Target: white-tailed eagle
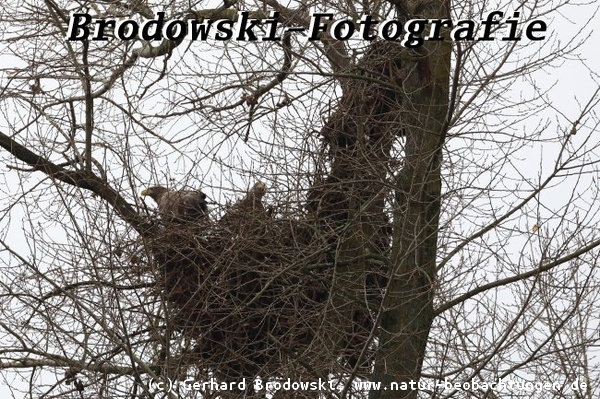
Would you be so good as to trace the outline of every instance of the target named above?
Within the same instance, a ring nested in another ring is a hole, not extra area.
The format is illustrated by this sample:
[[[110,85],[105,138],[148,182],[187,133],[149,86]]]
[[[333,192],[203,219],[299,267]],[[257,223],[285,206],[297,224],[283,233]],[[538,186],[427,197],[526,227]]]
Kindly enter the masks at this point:
[[[262,199],[266,192],[267,191],[265,183],[259,181],[249,190],[244,198],[234,205],[238,210],[247,211],[257,211],[264,212],[265,208],[262,202]]]
[[[191,222],[206,219],[208,215],[208,210],[206,202],[206,195],[200,191],[187,191],[189,190],[174,191],[161,186],[156,186],[143,190],[141,193],[142,196],[148,196],[154,200],[157,204],[159,213],[162,219],[167,222]]]
[[[245,223],[249,221],[256,220],[257,217],[262,218],[267,215],[262,199],[267,191],[267,187],[264,183],[259,181],[253,187],[249,189],[245,196],[229,207],[226,213],[219,221],[220,224],[232,224],[236,225],[241,223]]]

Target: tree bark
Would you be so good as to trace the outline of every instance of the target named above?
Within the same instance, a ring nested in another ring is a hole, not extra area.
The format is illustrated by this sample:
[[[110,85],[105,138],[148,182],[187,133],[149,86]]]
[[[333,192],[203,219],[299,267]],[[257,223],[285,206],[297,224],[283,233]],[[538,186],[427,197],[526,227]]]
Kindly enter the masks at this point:
[[[426,42],[423,46],[413,50],[406,50],[407,57],[403,57],[402,63],[406,78],[405,85],[406,105],[402,114],[406,139],[404,164],[398,175],[395,191],[394,228],[391,258],[392,268],[390,279],[383,302],[383,312],[380,324],[379,344],[373,380],[382,383],[381,389],[371,391],[369,399],[406,398],[417,398],[417,389],[392,390],[391,383],[406,384],[420,379],[429,331],[434,317],[433,304],[441,191],[440,170],[448,109],[451,45],[447,39],[441,42]],[[422,12],[430,18],[445,18],[448,14],[446,1],[435,1]]]

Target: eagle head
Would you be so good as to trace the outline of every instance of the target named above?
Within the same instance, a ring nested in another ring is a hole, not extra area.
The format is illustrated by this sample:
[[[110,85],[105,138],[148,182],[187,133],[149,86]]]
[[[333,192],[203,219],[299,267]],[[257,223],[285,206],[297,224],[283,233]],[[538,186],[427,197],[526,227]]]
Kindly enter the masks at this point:
[[[154,186],[143,190],[140,194],[142,196],[148,196],[153,199],[158,204],[160,200],[165,193],[169,192],[169,189],[166,188],[161,186]]]
[[[256,182],[258,183],[255,183],[251,190],[251,191],[254,195],[255,198],[261,199],[265,194],[267,190],[266,184],[260,181]]]

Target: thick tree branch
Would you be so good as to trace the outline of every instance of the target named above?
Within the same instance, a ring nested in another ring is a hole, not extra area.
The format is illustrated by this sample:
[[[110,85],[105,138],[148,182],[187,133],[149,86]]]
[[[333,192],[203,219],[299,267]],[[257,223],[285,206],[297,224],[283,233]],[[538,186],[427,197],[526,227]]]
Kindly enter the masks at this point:
[[[85,101],[85,156],[84,158],[85,168],[88,172],[92,170],[92,148],[93,126],[94,114],[93,109],[94,99],[92,93],[91,77],[89,67],[88,50],[89,52],[89,41],[85,40],[83,43],[82,55],[83,59],[83,81]]]
[[[68,170],[61,167],[33,152],[24,146],[18,143],[10,137],[0,131],[0,146],[10,152],[14,157],[31,166],[34,170],[43,172],[51,178],[73,186],[88,190],[94,193],[109,203],[119,214],[123,219],[142,235],[147,235],[153,230],[153,226],[147,219],[143,217],[116,191],[112,188],[102,179],[90,171],[86,171]]]
[[[488,283],[474,289],[452,300],[441,305],[435,310],[435,314],[438,315],[454,306],[488,290],[520,281],[524,280],[550,270],[560,265],[575,259],[599,246],[600,246],[600,239],[599,239],[592,242],[586,246],[565,256],[550,262],[543,264],[536,268],[523,273]]]
[[[134,375],[134,370],[130,367],[122,367],[104,362],[99,364],[95,364],[88,362],[86,363],[70,359],[53,354],[51,359],[37,359],[25,358],[25,356],[21,359],[8,362],[4,362],[0,361],[0,369],[12,370],[22,368],[44,367],[61,368],[72,368],[100,372],[105,374],[126,375]],[[3,354],[17,352],[31,352],[28,351],[9,350],[11,349],[0,352],[0,356]],[[49,356],[46,354],[39,354],[42,355]]]
[[[260,97],[284,81],[291,71],[292,67],[292,54],[290,33],[287,31],[283,38],[282,45],[284,52],[284,60],[280,72],[268,83],[259,87],[252,95],[244,96],[243,100],[250,105],[248,129],[244,138],[245,143],[248,140],[254,114],[256,104],[257,104]]]

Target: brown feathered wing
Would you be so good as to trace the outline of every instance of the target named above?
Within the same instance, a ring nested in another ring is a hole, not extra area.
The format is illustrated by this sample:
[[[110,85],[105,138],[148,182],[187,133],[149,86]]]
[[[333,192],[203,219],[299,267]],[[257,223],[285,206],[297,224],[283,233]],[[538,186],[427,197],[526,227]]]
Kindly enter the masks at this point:
[[[159,212],[164,219],[172,221],[195,221],[206,217],[208,212],[205,200],[206,197],[204,193],[197,191],[171,191],[164,193],[158,202]]]

